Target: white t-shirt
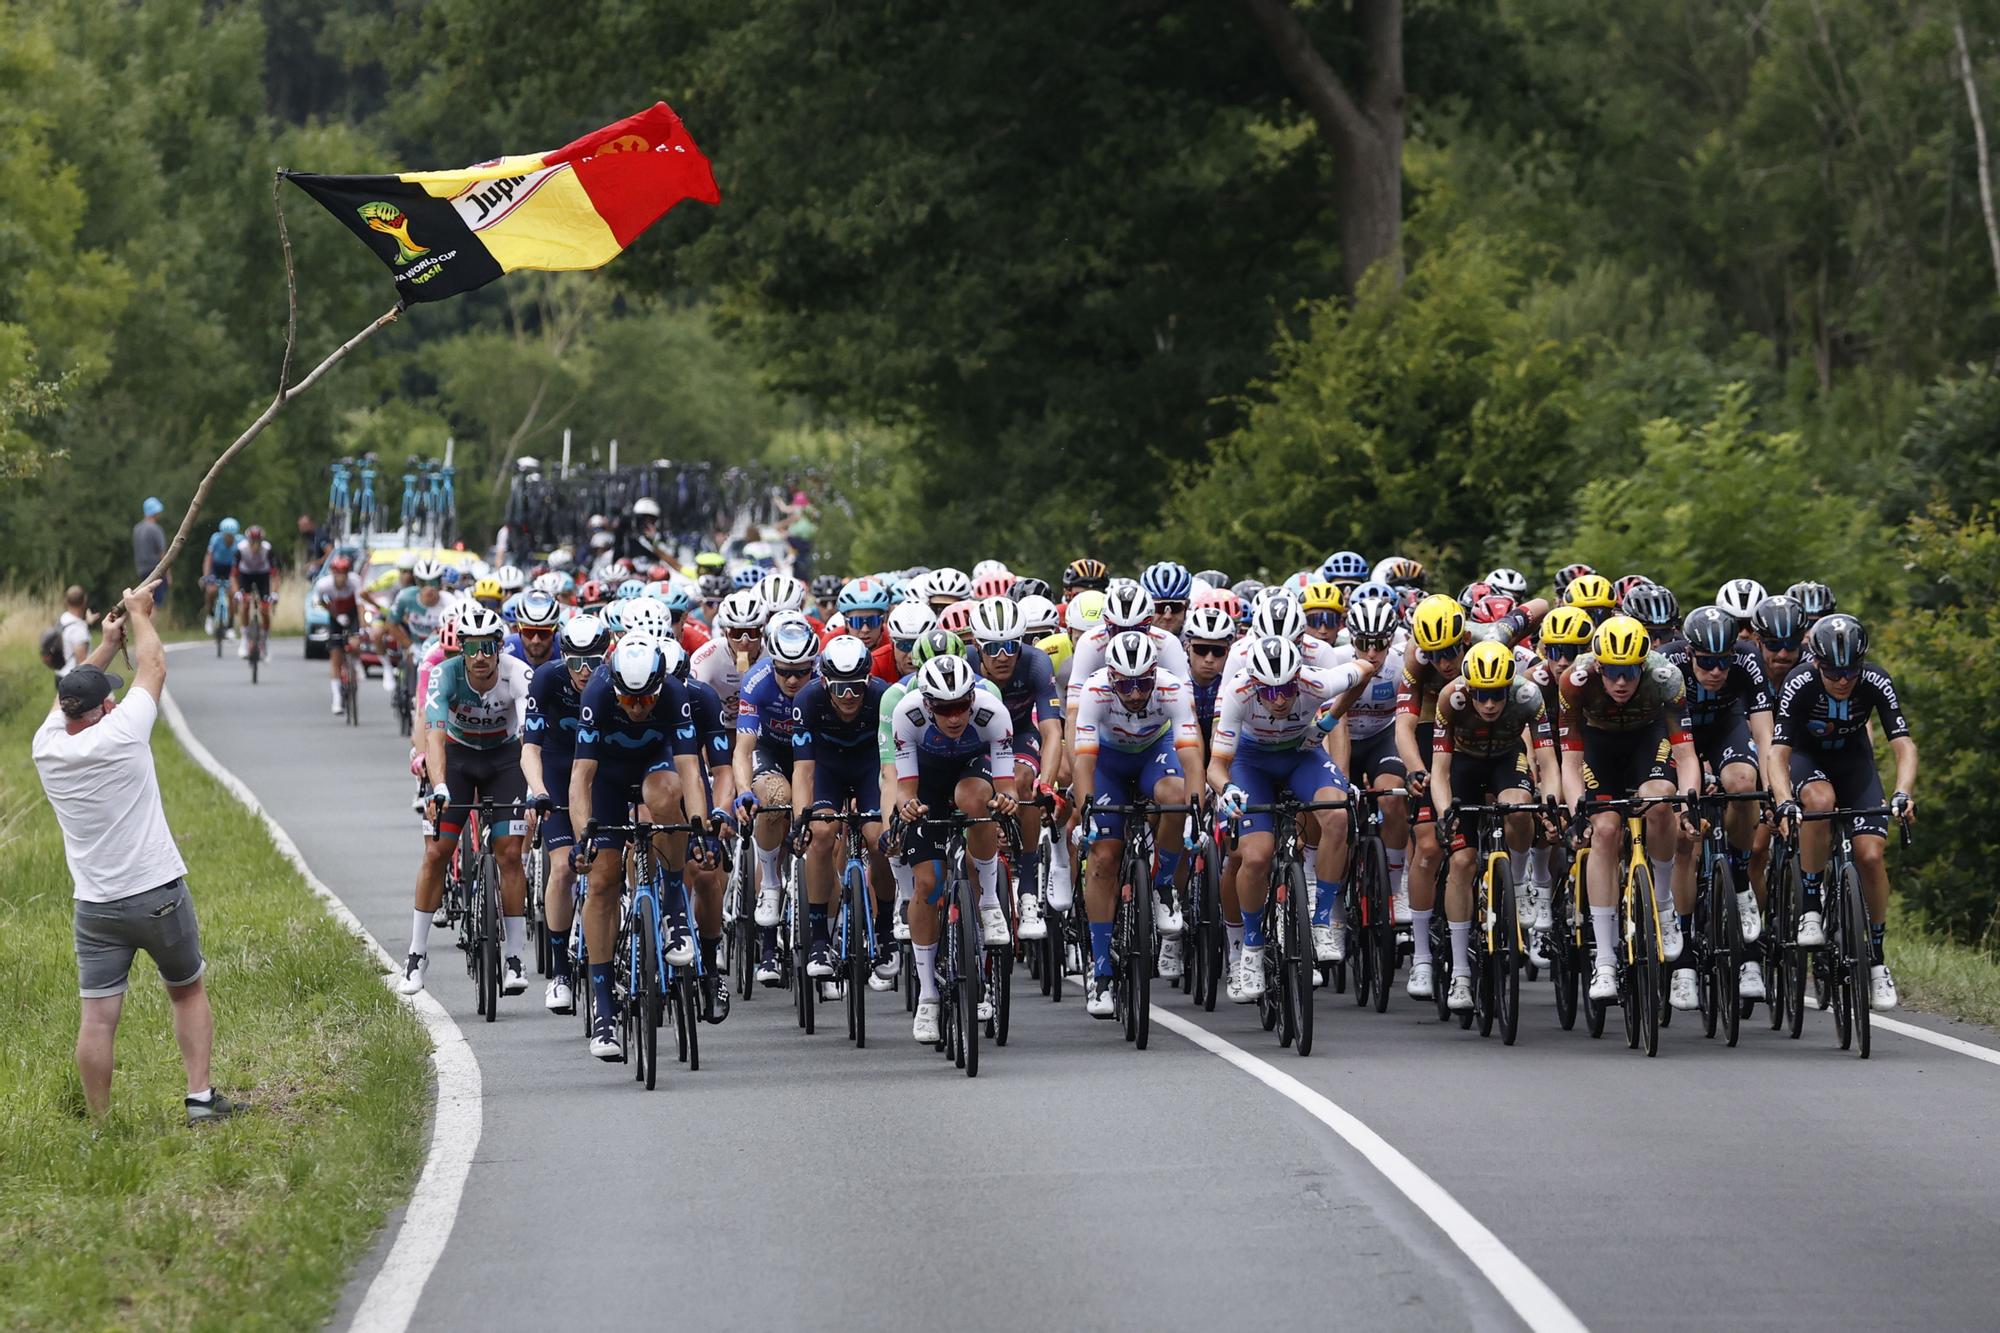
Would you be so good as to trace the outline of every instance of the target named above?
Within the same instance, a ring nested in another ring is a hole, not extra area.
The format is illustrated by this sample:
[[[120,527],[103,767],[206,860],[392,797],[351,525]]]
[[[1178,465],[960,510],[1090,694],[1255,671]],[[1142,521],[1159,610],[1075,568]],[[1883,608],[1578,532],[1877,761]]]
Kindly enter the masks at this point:
[[[185,875],[186,867],[165,820],[149,741],[159,707],[149,693],[134,686],[98,724],[71,735],[60,710],[53,708],[33,738],[32,755],[45,793],[61,825],[76,899],[93,902],[111,902],[159,887]]]
[[[90,647],[90,630],[85,619],[66,609],[59,618],[64,665],[58,675],[64,674],[88,655]]]

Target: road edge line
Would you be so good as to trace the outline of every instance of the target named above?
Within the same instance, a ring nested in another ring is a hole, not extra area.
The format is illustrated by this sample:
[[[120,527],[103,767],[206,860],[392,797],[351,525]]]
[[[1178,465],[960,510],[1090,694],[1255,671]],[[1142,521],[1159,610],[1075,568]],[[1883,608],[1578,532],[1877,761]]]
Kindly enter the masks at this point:
[[[2000,1051],[1879,1014],[1870,1014],[1871,1024],[1902,1036],[1930,1044],[1946,1050],[2000,1067]]]
[[[430,1035],[437,1090],[432,1131],[423,1169],[405,1207],[403,1218],[348,1327],[358,1333],[404,1333],[452,1232],[473,1158],[482,1134],[483,1076],[462,1030],[441,1003],[425,991],[413,997],[397,996],[413,1010]],[[278,851],[299,873],[330,915],[364,943],[387,970],[382,980],[392,991],[397,962],[337,895],[313,873],[290,835],[259,802],[253,792],[199,741],[168,689],[161,690],[160,713],[189,757],[259,818]]]
[[[1357,1117],[1312,1088],[1203,1027],[1157,1005],[1150,1006],[1152,1020],[1243,1071],[1306,1111],[1355,1150],[1392,1186],[1429,1219],[1468,1258],[1522,1321],[1538,1333],[1586,1333],[1586,1327],[1561,1298],[1492,1232],[1421,1168]]]

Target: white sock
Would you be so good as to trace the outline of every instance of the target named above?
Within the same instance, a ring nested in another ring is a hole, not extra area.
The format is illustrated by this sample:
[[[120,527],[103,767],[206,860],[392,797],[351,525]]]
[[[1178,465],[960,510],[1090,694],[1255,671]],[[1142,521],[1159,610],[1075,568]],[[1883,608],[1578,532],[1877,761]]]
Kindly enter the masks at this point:
[[[526,916],[508,916],[503,918],[503,927],[505,938],[505,957],[524,958],[526,947]]]
[[[1596,944],[1596,961],[1600,966],[1614,962],[1618,946],[1617,933],[1617,909],[1613,907],[1601,907],[1592,906],[1590,910],[1593,932]]]
[[[1392,891],[1400,891],[1404,888],[1407,870],[1407,848],[1385,848],[1385,857],[1392,883]]]
[[[1528,882],[1528,858],[1526,852],[1509,851],[1509,861],[1510,871],[1517,889],[1523,888]]]
[[[1550,882],[1549,862],[1550,848],[1543,846],[1538,846],[1531,849],[1528,855],[1533,879],[1537,884],[1546,884]]]
[[[907,906],[914,896],[914,866],[897,861],[892,863],[892,878],[895,886],[896,902],[899,906]]]
[[[432,913],[427,911],[413,910],[410,952],[415,954],[427,955],[428,938],[432,928]]]
[[[186,1100],[205,1104],[210,1102],[214,1096],[212,1086],[197,1092],[188,1092]]]
[[[1065,839],[1058,837],[1053,844],[1054,850],[1048,881],[1048,894],[1051,909],[1061,912],[1068,912],[1073,902],[1073,886],[1071,868]]]
[[[336,703],[340,702],[341,698],[341,682],[337,680],[329,681],[332,701]]]
[[[980,891],[979,905],[982,909],[998,905],[999,862],[997,857],[991,858],[972,858]]]
[[[1225,931],[1228,943],[1233,948],[1241,948],[1243,939],[1243,927],[1240,923],[1234,924],[1225,923]]]
[[[920,987],[919,1000],[925,1002],[936,1002],[938,998],[935,973],[935,963],[937,948],[936,944],[929,946],[913,945],[914,959]]]
[[[1413,963],[1429,964],[1433,962],[1430,928],[1433,913],[1431,909],[1420,910],[1412,908],[1411,923],[1413,939]]]
[[[778,888],[781,883],[780,864],[782,853],[782,846],[768,850],[758,846],[757,857],[760,868],[760,883],[765,888]]]
[[[1469,937],[1472,923],[1468,920],[1464,922],[1448,921],[1452,956],[1453,972],[1455,976],[1469,975]]]
[[[1674,909],[1672,895],[1672,880],[1676,857],[1670,856],[1663,860],[1651,859],[1656,903],[1662,920],[1672,916]]]

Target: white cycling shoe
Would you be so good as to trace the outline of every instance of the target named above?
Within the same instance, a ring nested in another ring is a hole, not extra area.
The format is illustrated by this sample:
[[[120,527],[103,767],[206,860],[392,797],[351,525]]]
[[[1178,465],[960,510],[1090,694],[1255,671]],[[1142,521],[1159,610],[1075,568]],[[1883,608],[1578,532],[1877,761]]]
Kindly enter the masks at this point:
[[[894,990],[896,982],[896,967],[892,960],[886,975],[880,965],[871,970],[867,984],[870,991],[881,993]]]
[[[1449,985],[1447,1000],[1447,1009],[1453,1012],[1461,1012],[1470,1011],[1474,1007],[1471,978],[1467,975],[1460,974],[1452,976]]]
[[[695,943],[693,935],[683,926],[671,923],[663,959],[668,966],[683,968],[691,966],[695,958]]]
[[[450,923],[448,908],[442,904],[432,913],[432,922],[434,927],[447,927]]]
[[[1894,981],[1887,966],[1883,964],[1876,964],[1870,970],[1870,1008],[1876,1011],[1892,1010],[1898,1006],[1898,995]]]
[[[778,926],[781,916],[781,894],[778,886],[759,887],[756,897],[754,911],[754,921],[759,928],[768,928]]]
[[[1171,893],[1163,895],[1156,890],[1154,895],[1155,909],[1155,933],[1162,939],[1179,936],[1185,927],[1183,917]]]
[[[1753,893],[1745,889],[1736,895],[1740,918],[1742,938],[1745,943],[1755,943],[1762,935],[1762,918]]]
[[[1181,941],[1177,938],[1161,939],[1158,960],[1158,975],[1164,980],[1178,980],[1183,976],[1184,971],[1181,953]]]
[[[599,1017],[597,1028],[589,1042],[589,1050],[591,1055],[603,1061],[618,1062],[624,1054],[618,1024],[608,1016]]]
[[[1417,1000],[1434,1000],[1434,964],[1428,961],[1413,962],[1409,977],[1406,983],[1406,993],[1409,998]]]
[[[1678,919],[1670,905],[1659,910],[1662,956],[1667,963],[1677,962],[1682,954],[1684,946],[1683,936]]]
[[[1607,963],[1597,965],[1593,971],[1588,993],[1589,1000],[1600,1002],[1615,1000],[1618,996],[1618,988],[1615,966]]]
[[[1115,1004],[1110,977],[1093,977],[1087,982],[1085,1008],[1087,1013],[1094,1018],[1107,1019],[1115,1017]],[[1232,998],[1234,983],[1232,978]]]
[[[1530,884],[1529,889],[1532,901],[1531,929],[1546,931],[1553,929],[1550,886],[1543,884]]]
[[[1822,914],[1813,910],[1802,913],[1798,924],[1796,942],[1800,947],[1809,948],[1823,947],[1827,943]]]
[[[1392,924],[1407,925],[1412,921],[1412,910],[1410,906],[1407,883],[1397,885],[1392,894],[1391,907]]]
[[[910,930],[907,917],[907,903],[898,903],[893,916],[892,925],[892,939],[897,942],[904,942],[910,940]]]
[[[1675,1010],[1689,1011],[1699,1008],[1699,992],[1695,973],[1690,969],[1679,969],[1673,972],[1670,983],[1669,1003]]]
[[[1041,910],[1039,898],[1034,893],[1025,893],[1020,900],[1017,931],[1018,938],[1024,941],[1039,941],[1046,938],[1047,926]]]
[[[506,995],[516,995],[525,992],[528,985],[522,961],[519,957],[509,956],[504,960],[502,973],[501,994]]]
[[[980,919],[980,928],[985,948],[992,950],[1004,950],[1011,947],[1012,942],[1004,909],[997,902],[989,906],[983,906],[979,909]]]
[[[977,1020],[982,1023],[992,1021],[995,1016],[996,1010],[994,1002],[983,994],[977,1006]]]
[[[425,976],[429,962],[427,954],[412,953],[407,956],[403,973],[396,986],[399,994],[407,996],[414,995],[424,990],[426,982]]]
[[[1265,980],[1263,964],[1263,948],[1245,945],[1238,966],[1229,986],[1229,997],[1234,1003],[1245,1004],[1254,1003],[1265,994]]]
[[[548,982],[545,993],[545,1008],[550,1012],[560,1014],[574,1013],[574,993],[567,979],[560,977],[554,977]]]
[[[1323,963],[1336,963],[1345,961],[1345,931],[1339,927],[1331,925],[1313,925],[1312,934],[1316,960]]]
[[[1768,997],[1761,967],[1756,961],[1742,963],[1739,974],[1739,995],[1745,999],[1760,1000]]]
[[[936,1000],[920,1000],[915,1011],[912,1033],[915,1042],[935,1045],[940,1039],[940,1002]]]

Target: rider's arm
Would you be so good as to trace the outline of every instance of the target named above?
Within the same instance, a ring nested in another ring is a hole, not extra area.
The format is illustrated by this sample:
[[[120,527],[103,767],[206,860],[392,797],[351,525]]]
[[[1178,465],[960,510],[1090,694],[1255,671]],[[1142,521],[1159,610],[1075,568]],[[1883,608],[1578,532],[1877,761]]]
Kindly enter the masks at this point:
[[[1918,772],[1918,751],[1914,739],[1907,735],[1892,737],[1890,745],[1895,761],[1896,773],[1894,790],[1907,794],[1913,794]]]
[[[1781,805],[1793,799],[1794,794],[1790,778],[1791,746],[1781,741],[1774,741],[1764,757],[1765,779],[1774,803]]]
[[[1236,691],[1232,690],[1225,680],[1218,696],[1210,743],[1210,755],[1206,775],[1209,787],[1219,795],[1230,786],[1230,769],[1241,724],[1243,706]]]
[[[539,743],[527,742],[522,745],[520,763],[522,772],[531,795],[536,794],[549,795],[545,783],[542,762],[542,748]]]
[[[426,769],[430,784],[434,787],[446,782],[446,733],[442,725],[432,724],[425,733]]]
[[[595,758],[586,759],[578,756],[572,763],[568,800],[572,828],[580,838],[583,830],[591,822],[591,787],[598,764]]]
[[[751,791],[754,771],[754,756],[756,737],[754,732],[740,730],[736,732],[731,768],[735,784],[739,791],[747,793]]]

